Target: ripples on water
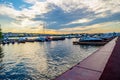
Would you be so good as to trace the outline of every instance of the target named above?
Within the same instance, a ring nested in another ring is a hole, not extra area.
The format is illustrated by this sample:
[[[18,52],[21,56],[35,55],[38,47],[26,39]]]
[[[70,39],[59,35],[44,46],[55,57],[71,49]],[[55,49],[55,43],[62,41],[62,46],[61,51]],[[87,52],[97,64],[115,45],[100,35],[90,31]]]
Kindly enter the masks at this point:
[[[14,44],[5,45],[0,47],[0,80],[2,79],[9,80],[49,80],[54,78],[60,74],[64,72],[80,61],[85,58],[92,53],[98,49],[100,47],[91,46],[87,46],[73,45],[72,42],[75,39],[67,39],[63,41],[41,42],[27,43],[16,44],[18,43]]]

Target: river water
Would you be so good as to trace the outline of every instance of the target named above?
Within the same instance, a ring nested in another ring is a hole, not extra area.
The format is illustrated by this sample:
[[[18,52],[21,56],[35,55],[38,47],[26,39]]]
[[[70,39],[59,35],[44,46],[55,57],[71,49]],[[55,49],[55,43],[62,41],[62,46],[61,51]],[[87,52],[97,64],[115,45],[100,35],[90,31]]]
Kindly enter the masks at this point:
[[[77,39],[65,39],[67,40],[60,41],[42,42],[35,42],[31,43],[31,42],[16,44],[18,43],[6,45],[3,46],[2,44],[0,47],[0,80],[49,80],[53,79],[57,76],[64,72],[79,62],[91,54],[95,51],[101,47],[95,46],[87,46],[73,45],[72,42],[73,41]]]

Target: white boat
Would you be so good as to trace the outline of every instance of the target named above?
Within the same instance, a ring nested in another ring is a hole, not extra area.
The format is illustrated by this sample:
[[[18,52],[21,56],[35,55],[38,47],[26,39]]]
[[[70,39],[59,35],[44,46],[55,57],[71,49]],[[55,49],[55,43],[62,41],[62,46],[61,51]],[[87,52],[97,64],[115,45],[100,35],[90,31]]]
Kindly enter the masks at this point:
[[[18,40],[18,43],[25,43],[27,39],[28,38],[22,37],[21,36]]]
[[[36,41],[41,42],[42,42],[46,41],[46,38],[45,37],[41,37],[41,36],[37,38]]]
[[[103,39],[96,37],[91,37],[87,36],[89,37],[81,37],[79,40],[79,42],[99,42],[103,41]]]
[[[89,36],[85,37],[86,36],[82,37],[78,40],[80,41],[74,41],[73,44],[77,45],[75,44],[86,45],[96,45],[99,46],[104,45],[108,42],[102,41],[104,40],[98,37],[87,37]]]

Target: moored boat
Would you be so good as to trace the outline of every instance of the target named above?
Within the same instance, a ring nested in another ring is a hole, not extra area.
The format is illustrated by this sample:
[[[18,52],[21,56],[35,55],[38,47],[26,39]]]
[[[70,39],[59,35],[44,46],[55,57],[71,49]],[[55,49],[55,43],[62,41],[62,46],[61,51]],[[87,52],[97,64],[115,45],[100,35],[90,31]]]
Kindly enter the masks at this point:
[[[18,43],[25,43],[27,39],[27,38],[22,37],[18,39]]]
[[[46,41],[46,38],[45,37],[40,37],[34,40],[38,42],[42,42]]]
[[[105,41],[102,39],[98,37],[99,38],[95,37],[82,37],[78,40],[80,41],[74,41],[73,44],[78,45],[76,44],[85,45],[104,45],[108,42],[106,41]]]
[[[81,37],[79,40],[79,42],[102,42],[103,40],[103,39],[95,37]]]
[[[32,39],[28,39],[28,40],[25,41],[27,42],[34,42],[36,40]]]
[[[65,37],[52,37],[51,39],[54,41],[63,40],[65,40]]]
[[[48,37],[47,35],[45,40],[47,41],[51,41],[53,39],[49,36]]]

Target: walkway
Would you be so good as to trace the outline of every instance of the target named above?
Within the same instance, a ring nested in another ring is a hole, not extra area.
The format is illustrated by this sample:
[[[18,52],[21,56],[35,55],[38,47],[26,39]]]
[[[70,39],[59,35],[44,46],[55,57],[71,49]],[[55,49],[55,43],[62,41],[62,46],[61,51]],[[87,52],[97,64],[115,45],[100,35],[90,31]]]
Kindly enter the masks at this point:
[[[116,43],[117,43],[114,49],[110,58],[109,59],[108,63],[107,63],[102,75],[100,78],[100,80],[120,80],[120,37],[119,37]]]
[[[104,46],[102,47],[91,55],[86,58],[82,61],[76,65],[74,66],[70,69],[61,75],[56,78],[55,80],[120,80],[120,68],[119,70],[120,66],[120,60],[119,62],[120,56],[120,38],[118,38],[118,41],[117,38],[115,38]],[[117,44],[116,45],[116,40],[117,40]]]

